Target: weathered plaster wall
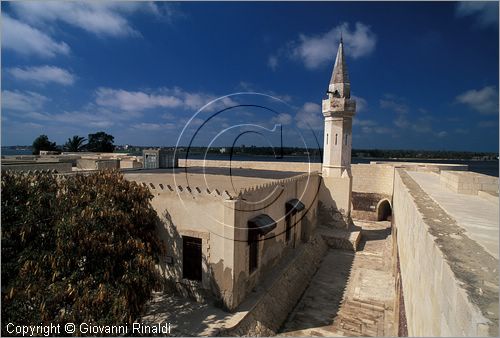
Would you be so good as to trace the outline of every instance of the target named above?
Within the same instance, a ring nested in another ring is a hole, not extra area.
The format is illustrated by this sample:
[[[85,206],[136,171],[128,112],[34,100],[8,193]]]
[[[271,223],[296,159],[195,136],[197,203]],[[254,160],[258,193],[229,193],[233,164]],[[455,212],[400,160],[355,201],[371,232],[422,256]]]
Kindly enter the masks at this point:
[[[498,336],[498,260],[491,256],[480,246],[465,235],[465,231],[434,202],[404,170],[396,170],[393,204],[394,208],[393,213],[399,251],[401,275],[408,328],[408,335],[413,336]]]
[[[223,306],[230,310],[234,310],[258,284],[262,282],[280,261],[303,243],[309,239],[316,225],[317,194],[320,178],[318,174],[314,173],[269,182],[259,186],[244,189],[239,196],[231,196],[225,191],[213,191],[209,193],[196,187],[182,187],[182,191],[178,188],[166,185],[148,182],[148,176],[135,179],[147,186],[154,195],[152,204],[161,219],[160,233],[170,251],[165,254],[174,258],[173,264],[162,264],[161,269],[174,288],[199,300],[203,300],[213,294],[221,301]],[[182,235],[202,238],[203,268],[202,282],[189,281],[182,278]],[[260,214],[267,214],[276,221],[277,227],[260,239],[258,247],[258,268],[249,275],[248,220]],[[294,198],[299,199],[306,207],[292,217],[291,239],[286,242],[285,203]]]
[[[355,164],[351,166],[351,170],[353,179],[353,186],[352,190],[355,192],[385,194],[383,195],[392,195],[394,171],[394,167],[389,165],[367,164]]]
[[[182,189],[166,185],[148,183],[146,175],[143,181],[138,181],[149,188],[154,197],[151,203],[161,220],[158,229],[161,237],[167,248],[166,256],[173,257],[173,264],[167,264],[166,260],[160,265],[160,269],[167,281],[167,286],[172,288],[199,301],[215,298],[228,308],[232,304],[233,282],[233,260],[234,254],[232,241],[234,230],[234,216],[230,216],[234,211],[225,201],[232,201],[227,193],[214,190],[210,192],[195,188],[181,187]],[[182,252],[183,246],[182,236],[188,236],[202,239],[202,282],[193,281],[182,278],[183,272]]]
[[[317,269],[328,247],[320,235],[316,235],[311,238],[309,242],[296,249],[296,252],[289,256],[290,259],[283,261],[276,273],[270,275],[266,284],[261,286],[256,292],[255,297],[250,297],[243,305],[246,310],[235,324],[231,327],[227,327],[221,334],[223,336],[270,336],[275,335],[303,293]]]
[[[242,194],[241,199],[236,202],[235,206],[237,210],[235,222],[236,228],[235,236],[234,261],[235,287],[234,303],[239,304],[252,290],[256,286],[268,276],[283,257],[289,254],[309,239],[317,223],[316,217],[320,176],[316,173],[311,175],[306,174],[291,178],[272,182],[253,189],[248,189]],[[248,220],[260,214],[267,214],[277,222],[277,227],[264,236],[259,242],[258,248],[259,252],[259,261],[258,268],[250,274],[249,269],[249,252],[247,224]],[[286,241],[285,203],[293,198],[297,198],[305,205],[305,209],[293,216],[290,241]]]

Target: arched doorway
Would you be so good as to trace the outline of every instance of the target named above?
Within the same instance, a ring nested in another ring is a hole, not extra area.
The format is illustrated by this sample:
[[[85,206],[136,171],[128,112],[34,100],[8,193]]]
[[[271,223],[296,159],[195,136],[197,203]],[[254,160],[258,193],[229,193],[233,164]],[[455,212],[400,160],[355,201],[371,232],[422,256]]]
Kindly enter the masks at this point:
[[[377,213],[377,221],[390,221],[392,217],[392,210],[390,202],[388,199],[382,199],[377,205],[376,211]]]

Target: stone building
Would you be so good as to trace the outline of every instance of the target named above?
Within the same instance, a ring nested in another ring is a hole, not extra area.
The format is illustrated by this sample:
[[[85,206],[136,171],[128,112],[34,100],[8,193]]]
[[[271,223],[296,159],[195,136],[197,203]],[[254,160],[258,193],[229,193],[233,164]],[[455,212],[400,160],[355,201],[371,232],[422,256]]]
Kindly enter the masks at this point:
[[[176,156],[174,151],[163,149],[144,149],[143,152],[143,164],[145,169],[171,168],[175,168],[178,167],[178,157]]]

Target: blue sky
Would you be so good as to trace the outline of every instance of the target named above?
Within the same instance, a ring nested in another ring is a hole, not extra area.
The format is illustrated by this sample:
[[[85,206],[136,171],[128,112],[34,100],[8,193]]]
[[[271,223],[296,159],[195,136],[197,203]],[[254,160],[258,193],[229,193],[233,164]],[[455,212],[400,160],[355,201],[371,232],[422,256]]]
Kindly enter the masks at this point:
[[[330,77],[341,31],[343,32],[352,91],[358,105],[353,131],[353,148],[424,149],[498,151],[498,110],[499,62],[498,3],[455,2],[245,2],[241,3],[49,2],[2,2],[2,145],[31,144],[36,135],[45,134],[61,145],[69,137],[103,130],[114,135],[116,144],[165,145],[185,144],[227,146],[240,134],[237,144],[276,145],[278,138],[274,125],[282,125],[284,146],[317,146],[315,139],[322,141],[323,120],[320,108]],[[246,105],[226,110],[213,117],[216,112],[237,105]],[[233,94],[253,91],[260,94]]]

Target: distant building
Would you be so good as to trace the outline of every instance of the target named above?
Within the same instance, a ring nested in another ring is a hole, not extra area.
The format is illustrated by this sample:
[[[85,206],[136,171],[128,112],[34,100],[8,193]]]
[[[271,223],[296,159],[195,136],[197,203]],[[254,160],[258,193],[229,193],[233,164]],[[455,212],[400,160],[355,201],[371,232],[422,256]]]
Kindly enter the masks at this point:
[[[145,169],[173,168],[178,168],[178,158],[173,151],[162,149],[144,149],[143,152],[143,164]]]

